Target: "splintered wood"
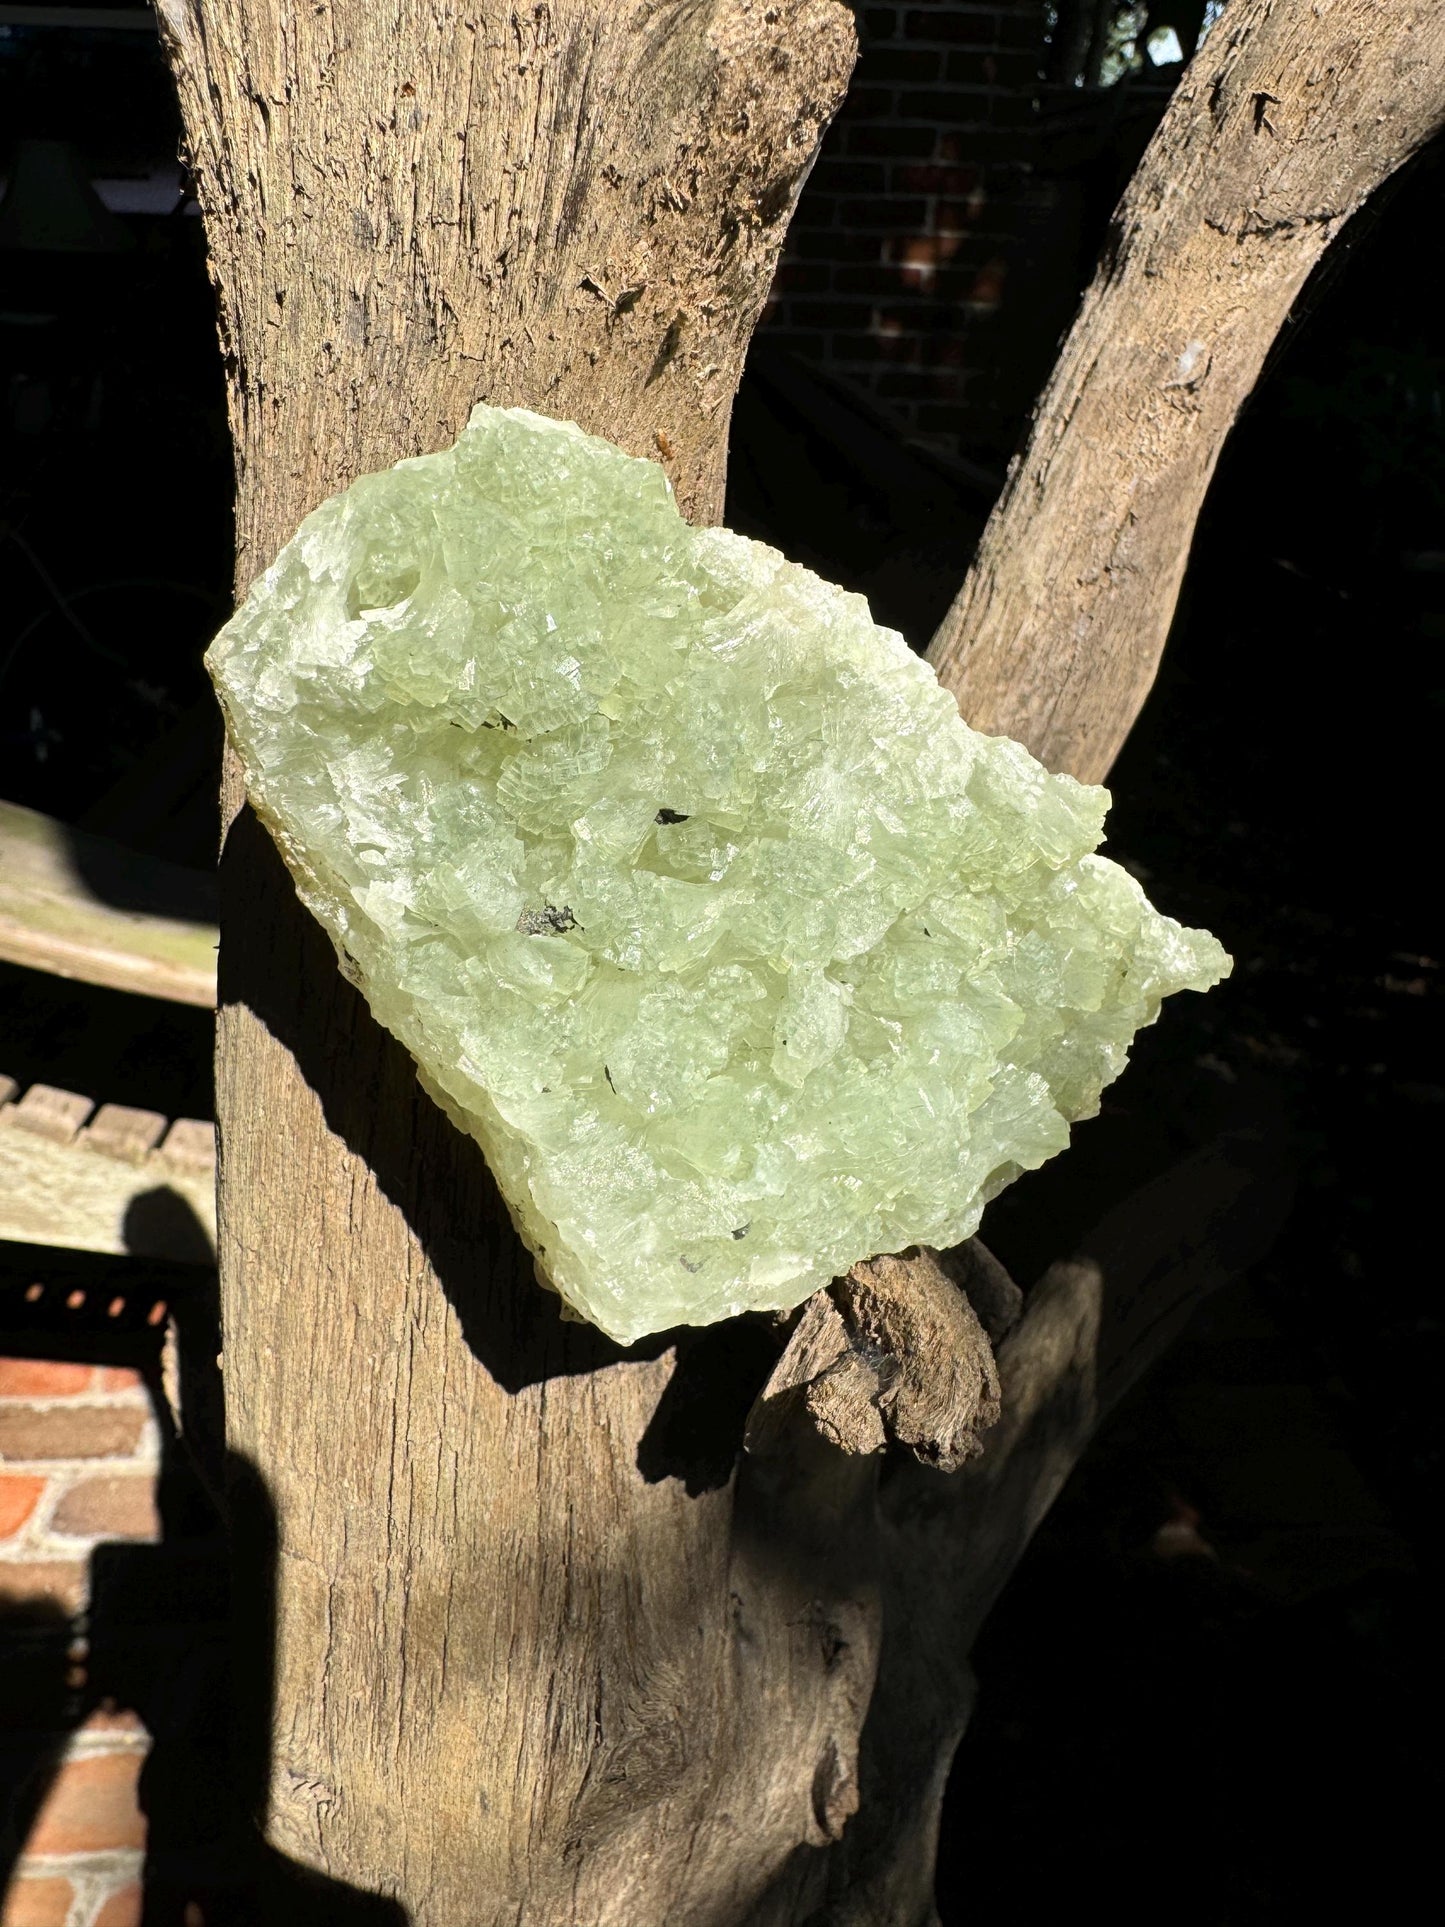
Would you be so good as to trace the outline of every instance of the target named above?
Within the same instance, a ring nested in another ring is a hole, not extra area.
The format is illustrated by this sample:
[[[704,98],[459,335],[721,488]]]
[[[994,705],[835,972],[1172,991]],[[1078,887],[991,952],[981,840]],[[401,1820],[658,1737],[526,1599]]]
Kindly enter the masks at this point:
[[[883,1256],[859,1265],[806,1303],[783,1357],[759,1399],[748,1428],[749,1449],[763,1448],[799,1409],[805,1412],[828,1442],[853,1455],[881,1452],[893,1441],[922,1462],[952,1472],[982,1448],[982,1436],[1000,1415],[998,1375],[990,1340],[968,1299],[931,1250],[915,1248],[898,1256]]]

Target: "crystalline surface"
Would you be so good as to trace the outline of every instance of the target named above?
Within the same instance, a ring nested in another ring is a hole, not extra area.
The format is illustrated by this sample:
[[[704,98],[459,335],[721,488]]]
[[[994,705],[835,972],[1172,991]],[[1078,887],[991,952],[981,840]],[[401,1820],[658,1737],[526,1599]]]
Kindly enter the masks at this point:
[[[685,525],[659,467],[532,413],[479,408],[454,448],[363,479],[313,513],[218,638],[208,657],[257,808],[377,1016],[413,1052],[426,1087],[482,1146],[522,1233],[569,1304],[619,1339],[798,1301],[856,1260],[921,1241],[944,1247],[972,1233],[988,1197],[1065,1145],[1168,992],[1215,983],[1229,966],[1217,942],[1157,914],[1125,871],[1096,855],[1108,793],[1047,773],[1016,743],[971,733],[930,670],[855,597],[734,533]]]

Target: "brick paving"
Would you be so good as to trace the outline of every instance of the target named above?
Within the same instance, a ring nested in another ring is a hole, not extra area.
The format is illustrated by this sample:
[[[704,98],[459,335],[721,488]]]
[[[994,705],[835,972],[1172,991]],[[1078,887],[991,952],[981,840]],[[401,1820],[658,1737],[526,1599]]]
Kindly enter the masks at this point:
[[[139,1371],[61,1358],[0,1356],[0,1626],[6,1635],[4,1700],[0,1704],[0,1759],[14,1798],[9,1826],[25,1815],[23,1837],[3,1840],[5,1860],[14,1862],[0,1908],[0,1927],[135,1927],[141,1917],[141,1869],[147,1837],[137,1785],[150,1740],[138,1717],[122,1709],[100,1708],[66,1732],[62,1707],[84,1698],[90,1558],[99,1542],[121,1539],[152,1541],[160,1536],[154,1497],[160,1437]]]

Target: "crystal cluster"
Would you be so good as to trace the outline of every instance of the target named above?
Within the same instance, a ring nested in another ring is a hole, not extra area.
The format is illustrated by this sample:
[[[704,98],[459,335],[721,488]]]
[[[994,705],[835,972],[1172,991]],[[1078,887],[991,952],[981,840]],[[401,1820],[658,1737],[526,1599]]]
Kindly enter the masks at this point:
[[[1096,855],[1108,793],[1047,772],[1014,742],[970,732],[930,669],[856,597],[733,532],[685,525],[660,468],[562,422],[481,406],[453,448],[362,479],[312,513],[214,643],[208,658],[256,806],[375,1014],[413,1053],[426,1088],[482,1146],[523,1236],[568,1304],[618,1339],[797,1302],[859,1258],[967,1237],[1000,1187],[1062,1148],[1170,991],[1211,986],[1229,967],[1216,940],[1156,914],[1128,873]]]

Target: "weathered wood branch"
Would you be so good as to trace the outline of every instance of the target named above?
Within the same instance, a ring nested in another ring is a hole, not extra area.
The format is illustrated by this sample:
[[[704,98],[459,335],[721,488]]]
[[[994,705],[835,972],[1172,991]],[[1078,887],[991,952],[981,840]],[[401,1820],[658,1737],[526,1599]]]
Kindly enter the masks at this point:
[[[661,1342],[623,1355],[541,1293],[478,1154],[424,1098],[410,1063],[343,981],[264,834],[242,810],[223,857],[218,1079],[221,1271],[229,1444],[265,1481],[279,1522],[273,1747],[263,1831],[280,1852],[347,1885],[400,1898],[415,1927],[739,1922],[794,1854],[834,1838],[856,1797],[856,1751],[878,1651],[870,1519],[875,1462],[843,1460],[812,1434],[730,1476],[744,1413],[711,1405],[664,1451],[655,1423],[687,1360]],[[238,469],[238,589],[244,589],[316,502],[362,473],[451,442],[477,399],[536,407],[661,461],[695,520],[719,514],[731,398],[793,204],[854,59],[852,16],[834,0],[560,0],[524,7],[425,0],[334,0],[317,8],[258,0],[160,0],[218,287]]]
[[[159,0],[158,11],[182,105],[221,312],[238,472],[238,586],[246,587],[317,500],[363,473],[451,443],[475,401],[537,408],[662,462],[692,520],[720,518],[729,415],[747,344],[769,289],[789,215],[846,86],[855,51],[851,19],[839,0],[558,0],[527,6],[398,0],[279,6],[254,0]]]
[[[975,728],[1020,738],[1049,766],[1094,782],[1105,777],[1151,687],[1172,619],[1199,511],[1225,439],[1312,267],[1370,193],[1445,124],[1445,8],[1429,0],[1231,0],[1182,80],[1113,220],[1107,246],[961,592],[935,636],[929,656]]]
[[[830,1857],[826,1893],[809,1927],[928,1927],[936,1921],[931,1887],[938,1821],[948,1769],[966,1725],[975,1692],[969,1654],[979,1629],[1060,1489],[1104,1418],[1169,1344],[1203,1301],[1267,1252],[1291,1207],[1294,1177],[1280,1145],[1267,1134],[1244,1131],[1222,1137],[1122,1202],[1083,1238],[1076,1254],[1051,1266],[1028,1294],[1023,1318],[998,1346],[1003,1413],[977,1457],[947,1476],[899,1455],[881,1489],[880,1572],[885,1639],[860,1762],[861,1806],[855,1821]]]
[[[237,813],[224,856],[218,1101],[222,1163],[220,1245],[230,1446],[266,1483],[279,1521],[273,1753],[262,1826],[273,1847],[335,1880],[403,1901],[415,1927],[636,1927],[673,1919],[710,1927],[925,1921],[937,1798],[967,1702],[966,1640],[1097,1417],[1099,1274],[1086,1265],[1048,1282],[1001,1351],[1005,1414],[979,1454],[949,1478],[895,1453],[879,1496],[879,1455],[837,1452],[796,1399],[733,1469],[747,1408],[766,1375],[743,1326],[621,1354],[542,1295],[477,1153],[420,1095],[412,1065],[346,985],[254,818]],[[852,61],[851,22],[836,0],[556,0],[524,9],[444,0],[335,0],[314,8],[241,0],[158,0],[196,167],[227,347],[238,470],[238,588],[244,589],[314,503],[362,472],[450,442],[475,399],[540,407],[662,461],[695,519],[718,513],[730,399],[790,209]],[[982,1330],[937,1277],[932,1310],[889,1289],[887,1264],[833,1292],[812,1314],[820,1347],[837,1321],[871,1381],[848,1408],[941,1463],[965,1456],[995,1393]],[[967,1328],[964,1372],[936,1411],[900,1368],[925,1313]],[[974,1309],[997,1336],[1012,1315],[1008,1281],[986,1273]]]

